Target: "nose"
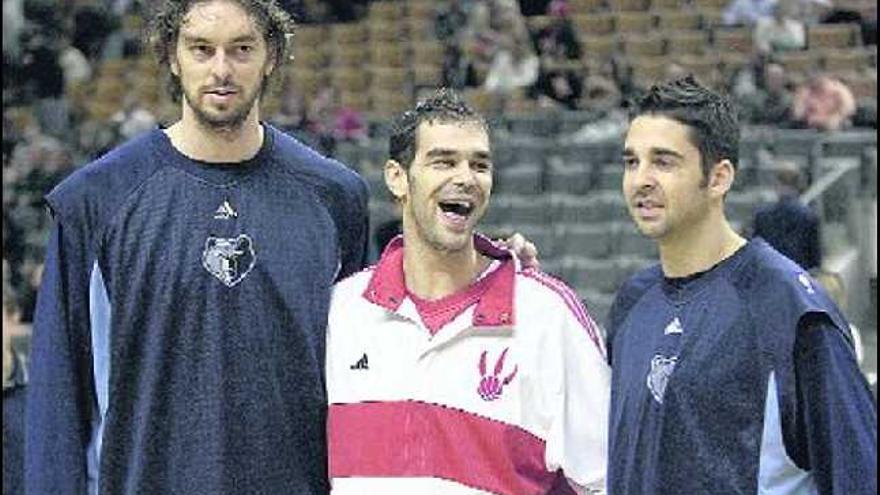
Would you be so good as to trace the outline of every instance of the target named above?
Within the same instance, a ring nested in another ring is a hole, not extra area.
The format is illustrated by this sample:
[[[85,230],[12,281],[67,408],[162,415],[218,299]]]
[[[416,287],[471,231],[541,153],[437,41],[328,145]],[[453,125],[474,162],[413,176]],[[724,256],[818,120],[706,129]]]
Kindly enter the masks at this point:
[[[472,187],[476,185],[476,173],[473,169],[469,161],[463,159],[456,168],[456,172],[453,181],[454,184],[461,187]]]
[[[212,62],[211,69],[213,75],[220,81],[224,81],[231,75],[232,67],[230,58],[222,49],[217,51]]]
[[[643,163],[638,165],[631,169],[627,170],[624,176],[624,185],[634,190],[649,190],[656,186],[656,178],[652,169],[649,165]]]

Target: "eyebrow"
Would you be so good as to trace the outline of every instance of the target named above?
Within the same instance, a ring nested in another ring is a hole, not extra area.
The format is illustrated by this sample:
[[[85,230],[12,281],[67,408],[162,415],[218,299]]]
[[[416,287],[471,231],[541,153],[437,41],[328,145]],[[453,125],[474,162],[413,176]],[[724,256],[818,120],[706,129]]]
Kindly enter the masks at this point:
[[[655,147],[650,149],[650,153],[656,156],[669,156],[674,157],[680,159],[684,159],[683,155],[673,150],[665,148],[659,148]],[[623,157],[635,156],[636,154],[633,149],[629,148],[625,148],[623,152]]]
[[[426,157],[430,158],[441,157],[447,157],[454,156],[459,154],[459,152],[451,149],[443,148],[433,148],[426,153]],[[491,160],[491,154],[487,152],[483,151],[477,151],[472,153],[472,157],[479,159],[486,160]]]
[[[684,159],[683,155],[673,150],[665,148],[652,148],[651,151],[652,154],[662,156],[671,156],[680,159]]]
[[[193,44],[194,43],[214,43],[214,41],[208,39],[200,36],[192,36],[184,34],[182,36],[185,43]],[[232,39],[229,43],[252,42],[257,41],[257,37],[253,35],[247,34],[249,35],[243,35]]]

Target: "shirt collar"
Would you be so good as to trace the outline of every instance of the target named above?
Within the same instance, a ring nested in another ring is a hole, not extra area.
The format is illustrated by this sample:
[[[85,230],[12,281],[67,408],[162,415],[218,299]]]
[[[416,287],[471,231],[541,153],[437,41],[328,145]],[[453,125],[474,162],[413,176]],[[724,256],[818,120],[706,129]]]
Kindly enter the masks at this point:
[[[519,271],[519,262],[511,252],[479,234],[474,234],[475,249],[480,253],[490,258],[503,260],[502,266],[497,269],[499,273],[493,274],[493,279],[490,286],[480,299],[473,314],[473,327],[512,327],[514,323],[514,288],[516,271]],[[403,235],[399,235],[388,244],[374,270],[363,297],[369,301],[392,312],[397,312],[407,295],[403,265],[404,249]]]

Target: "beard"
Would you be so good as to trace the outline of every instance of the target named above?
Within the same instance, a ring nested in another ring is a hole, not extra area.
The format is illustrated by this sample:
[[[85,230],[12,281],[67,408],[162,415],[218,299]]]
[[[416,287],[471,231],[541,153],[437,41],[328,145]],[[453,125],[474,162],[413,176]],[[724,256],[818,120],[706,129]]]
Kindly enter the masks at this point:
[[[212,130],[229,132],[239,130],[248,117],[260,95],[259,86],[250,93],[245,93],[243,88],[236,86],[238,93],[243,98],[238,102],[234,102],[220,110],[210,107],[199,99],[200,94],[192,94],[188,91],[183,90],[183,96],[199,124]]]

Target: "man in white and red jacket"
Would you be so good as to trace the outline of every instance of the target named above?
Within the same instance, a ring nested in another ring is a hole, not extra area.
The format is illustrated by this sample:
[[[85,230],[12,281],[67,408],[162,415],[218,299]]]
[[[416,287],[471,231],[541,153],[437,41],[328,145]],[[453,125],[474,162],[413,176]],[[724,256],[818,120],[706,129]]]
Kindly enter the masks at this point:
[[[514,255],[474,232],[488,205],[492,185],[493,165],[487,125],[482,117],[449,92],[442,91],[400,116],[390,139],[390,157],[385,167],[386,183],[403,208],[403,235],[391,241],[377,265],[337,284],[332,297],[327,344],[329,467],[333,494],[493,494],[598,493],[604,491],[610,377],[598,328],[572,291],[561,282],[533,268],[524,269]]]

